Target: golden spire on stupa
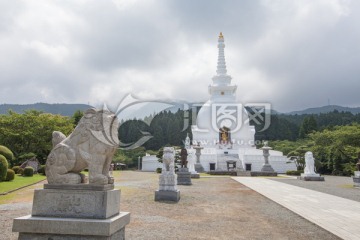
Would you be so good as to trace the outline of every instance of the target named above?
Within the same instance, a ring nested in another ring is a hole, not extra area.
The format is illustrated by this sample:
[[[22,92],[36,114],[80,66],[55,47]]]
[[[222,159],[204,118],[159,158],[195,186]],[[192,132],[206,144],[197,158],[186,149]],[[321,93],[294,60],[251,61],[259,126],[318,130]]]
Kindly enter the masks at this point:
[[[219,39],[223,39],[224,38],[222,32],[220,32],[219,37]]]

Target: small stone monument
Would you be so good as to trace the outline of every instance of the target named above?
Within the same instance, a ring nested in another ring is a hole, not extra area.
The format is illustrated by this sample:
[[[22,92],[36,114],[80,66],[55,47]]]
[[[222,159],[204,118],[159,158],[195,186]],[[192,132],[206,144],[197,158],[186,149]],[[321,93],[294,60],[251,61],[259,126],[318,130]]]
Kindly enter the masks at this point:
[[[305,165],[304,172],[299,178],[300,180],[309,181],[324,181],[324,177],[321,177],[320,174],[315,173],[315,160],[312,152],[309,151],[305,153]]]
[[[188,152],[188,165],[189,171],[191,174],[191,178],[200,178],[200,174],[195,170],[195,157],[194,150],[191,145],[191,141],[187,133],[187,136],[185,140],[185,148]]]
[[[171,201],[178,202],[180,198],[180,191],[176,188],[177,182],[175,171],[175,163],[174,165],[175,157],[175,151],[173,147],[166,147],[165,146],[162,161],[163,159],[163,164],[162,171],[159,177],[159,190],[155,191],[155,201]]]
[[[188,168],[187,167],[187,162],[188,164],[187,158],[188,154],[186,149],[184,148],[182,149],[181,150],[180,156],[181,158],[181,168],[178,170],[177,175],[177,184],[180,185],[192,185],[191,178],[191,173],[190,173]]]
[[[48,183],[44,185],[44,189],[35,189],[32,211],[31,215],[14,219],[12,231],[20,233],[18,239],[25,240],[71,239],[75,240],[92,239],[97,240],[104,239],[125,239],[125,227],[130,221],[130,212],[120,212],[120,191],[114,189],[113,178],[109,176],[109,167],[118,145],[118,128],[119,124],[114,114],[107,110],[91,109],[86,111],[73,132],[67,137],[59,132],[53,132],[53,147],[47,159],[46,166],[46,172]],[[89,184],[85,184],[88,179],[80,172],[86,168],[89,168]]]
[[[196,163],[194,164],[195,166],[195,171],[199,173],[204,172],[204,169],[201,163],[200,164],[201,149],[205,148],[199,145],[201,144],[199,143],[196,145],[192,147],[196,150],[195,156],[196,154]]]
[[[193,149],[189,149],[188,160],[188,167],[189,171],[191,174],[191,178],[195,178],[196,179],[200,178],[200,174],[195,170],[195,165],[194,165],[196,160],[195,159],[195,155]]]
[[[356,187],[360,188],[360,151],[358,154],[358,163],[356,165],[357,171],[354,171],[353,181],[354,183],[354,187]]]
[[[269,162],[269,156],[270,156],[269,152],[272,148],[268,146],[268,142],[266,141],[265,140],[264,145],[261,149],[263,150],[263,154],[265,162],[262,167],[261,172],[270,173],[276,173],[275,177],[277,174],[272,167]]]

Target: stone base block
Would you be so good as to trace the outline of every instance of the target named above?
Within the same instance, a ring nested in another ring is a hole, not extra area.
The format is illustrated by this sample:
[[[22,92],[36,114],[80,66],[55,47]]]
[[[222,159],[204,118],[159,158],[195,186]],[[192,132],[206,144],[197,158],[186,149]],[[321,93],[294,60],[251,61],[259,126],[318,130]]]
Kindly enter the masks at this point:
[[[19,240],[46,240],[50,239],[63,240],[105,240],[125,239],[125,227],[130,221],[130,213],[126,212],[120,212],[118,215],[107,219],[91,219],[81,218],[83,219],[65,218],[39,217],[34,217],[30,215],[14,219],[12,232],[19,232]]]
[[[200,178],[200,174],[198,173],[191,173],[191,178],[199,179]]]
[[[262,167],[261,172],[275,172],[271,165],[269,164],[264,164]]]
[[[360,171],[354,171],[354,177],[359,178],[360,178]]]
[[[319,174],[313,175],[308,175],[300,174],[302,175],[298,177],[299,180],[308,181],[323,181],[325,180],[324,177],[320,176]]]
[[[70,235],[47,234],[40,234],[24,233],[20,233],[18,239],[21,240],[124,240],[125,238],[125,228],[123,228],[112,235],[110,236],[94,236],[86,235],[82,236]]]
[[[177,185],[192,185],[191,178],[191,174],[188,170],[187,168],[180,168],[177,174]]]
[[[360,177],[353,177],[354,188],[355,187],[359,187],[360,189]]]
[[[175,191],[166,191],[159,190],[155,191],[155,201],[169,201],[178,202],[180,199],[180,192],[179,190]]]
[[[92,190],[66,189],[59,189],[48,188],[44,189],[35,189],[32,212],[32,216],[51,217],[78,218],[85,218],[104,219],[109,218],[118,214],[120,210],[120,190],[110,190],[104,191],[100,190],[96,191]]]
[[[195,163],[194,166],[196,172],[200,173],[205,172],[203,166],[202,167],[201,163]]]
[[[252,171],[251,170],[250,175],[255,177],[258,176],[277,176],[277,172],[268,172],[256,171]]]

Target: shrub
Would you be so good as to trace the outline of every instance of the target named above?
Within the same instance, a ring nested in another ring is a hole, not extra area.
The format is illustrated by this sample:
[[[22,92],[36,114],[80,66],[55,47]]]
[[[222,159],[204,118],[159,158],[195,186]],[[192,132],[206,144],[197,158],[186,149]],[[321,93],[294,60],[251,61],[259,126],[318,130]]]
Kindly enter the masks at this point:
[[[11,169],[9,169],[8,168],[6,177],[5,181],[10,181],[14,180],[15,176],[15,172]]]
[[[305,171],[302,170],[290,170],[286,172],[286,175],[300,176],[302,172],[303,173]]]
[[[38,174],[46,175],[45,169],[45,165],[41,165],[39,169],[38,170]]]
[[[11,169],[16,173],[14,174],[19,174],[20,166],[15,166]]]
[[[23,175],[24,173],[24,169],[23,168],[19,168],[18,173],[19,175]]]
[[[23,175],[27,177],[32,177],[34,173],[34,169],[31,167],[25,167],[24,170]]]
[[[356,172],[356,164],[349,162],[350,163],[346,163],[342,165],[343,167],[343,175],[346,176],[350,176],[352,175],[355,170]]]
[[[0,145],[0,154],[4,156],[7,160],[10,163],[13,159],[14,161],[14,156],[11,150],[4,146]]]
[[[162,172],[162,168],[157,168],[156,171],[156,173],[161,173]]]
[[[0,181],[2,181],[6,180],[7,171],[8,167],[8,162],[6,158],[2,155],[0,153]]]

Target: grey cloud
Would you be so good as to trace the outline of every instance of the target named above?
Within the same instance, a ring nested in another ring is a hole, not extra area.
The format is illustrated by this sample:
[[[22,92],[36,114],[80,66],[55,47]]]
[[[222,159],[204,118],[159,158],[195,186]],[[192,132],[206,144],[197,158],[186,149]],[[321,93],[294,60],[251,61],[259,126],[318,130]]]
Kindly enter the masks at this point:
[[[55,2],[46,1],[46,11],[56,11],[57,15],[49,20],[45,14],[32,22],[30,17],[36,18],[36,11],[45,11],[34,7],[32,3],[22,4],[16,1],[0,1],[0,49],[1,53],[0,64],[0,102],[21,103],[45,101],[52,102],[83,102],[116,101],[129,91],[147,96],[164,97],[193,101],[203,101],[208,97],[207,88],[215,72],[218,32],[223,31],[226,43],[226,58],[229,71],[235,84],[239,85],[238,95],[247,97],[249,101],[269,101],[280,111],[287,111],[326,104],[328,97],[333,104],[360,105],[360,99],[356,90],[360,88],[359,73],[360,43],[360,3],[356,1],[268,1],[264,0],[230,1],[187,0],[181,1],[139,1],[121,9],[110,1],[93,1],[84,2],[69,1]],[[337,14],[339,6],[349,3],[348,12]],[[215,53],[212,57],[198,55]],[[206,67],[205,63],[210,64],[212,68]],[[251,71],[258,73],[255,78]],[[198,59],[198,63],[191,62]]]

